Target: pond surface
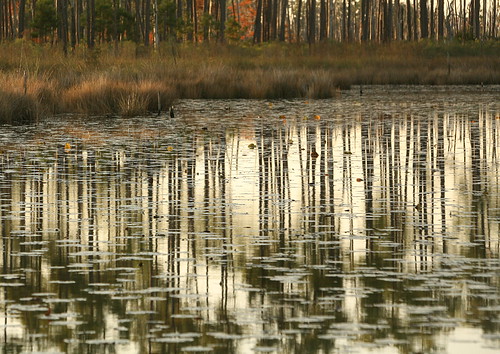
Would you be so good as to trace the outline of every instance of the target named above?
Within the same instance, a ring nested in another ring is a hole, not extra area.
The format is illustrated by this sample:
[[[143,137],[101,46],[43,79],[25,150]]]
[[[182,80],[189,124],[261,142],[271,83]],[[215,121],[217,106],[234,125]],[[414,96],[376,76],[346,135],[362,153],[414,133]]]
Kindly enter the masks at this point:
[[[0,126],[0,266],[0,346],[3,352],[139,353],[182,352],[243,353],[497,353],[500,348],[500,174],[500,87],[434,87],[365,88],[361,97],[356,89],[330,100],[234,100],[230,101],[188,100],[176,104],[176,117],[103,118],[53,117],[33,126]]]

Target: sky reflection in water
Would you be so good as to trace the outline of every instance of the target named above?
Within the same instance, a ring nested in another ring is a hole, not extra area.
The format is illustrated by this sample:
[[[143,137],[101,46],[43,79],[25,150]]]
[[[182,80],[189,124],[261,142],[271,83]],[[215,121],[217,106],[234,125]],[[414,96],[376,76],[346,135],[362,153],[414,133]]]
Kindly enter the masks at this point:
[[[87,119],[56,117],[31,127],[0,127],[0,214],[2,258],[0,279],[1,345],[3,351],[100,352],[357,352],[414,353],[418,352],[493,353],[500,349],[499,236],[500,211],[499,168],[500,88],[429,88],[395,89],[365,88],[363,98],[354,91],[334,100],[251,101],[181,101],[176,107],[177,118]]]

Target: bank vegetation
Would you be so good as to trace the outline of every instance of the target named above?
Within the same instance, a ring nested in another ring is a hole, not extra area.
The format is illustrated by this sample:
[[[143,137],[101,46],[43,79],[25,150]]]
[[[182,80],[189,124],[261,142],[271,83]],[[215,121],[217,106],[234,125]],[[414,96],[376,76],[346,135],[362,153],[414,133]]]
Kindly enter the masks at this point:
[[[53,46],[35,44],[29,41],[20,40],[0,45],[0,120],[4,122],[35,121],[38,117],[68,112],[100,115],[104,114],[121,116],[154,113],[166,110],[176,99],[189,98],[329,98],[338,96],[353,85],[393,84],[428,85],[488,85],[500,83],[500,44],[496,41],[454,42],[440,43],[429,41],[384,44],[364,43],[349,44],[329,43],[312,45],[275,43],[243,46],[212,44],[189,45],[176,43],[167,43],[156,50],[126,42],[117,47],[110,45],[89,49],[84,46],[67,55]]]

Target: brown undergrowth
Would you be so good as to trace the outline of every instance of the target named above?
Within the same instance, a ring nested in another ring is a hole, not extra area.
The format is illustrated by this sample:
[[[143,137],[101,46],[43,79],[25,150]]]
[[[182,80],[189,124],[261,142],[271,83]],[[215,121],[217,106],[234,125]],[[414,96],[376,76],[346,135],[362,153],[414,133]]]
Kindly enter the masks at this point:
[[[390,84],[437,85],[500,84],[500,44],[496,42],[446,43],[421,42],[417,43],[402,42],[384,45],[366,44],[343,44],[327,43],[310,47],[306,45],[276,43],[259,46],[184,45],[169,44],[156,50],[138,50],[130,43],[122,43],[118,49],[105,46],[89,51],[82,47],[65,56],[59,48],[39,45],[24,41],[0,44],[0,122],[9,123],[35,121],[38,117],[65,112],[134,116],[167,109],[176,98],[328,98],[337,96],[340,90],[348,89],[351,85]]]

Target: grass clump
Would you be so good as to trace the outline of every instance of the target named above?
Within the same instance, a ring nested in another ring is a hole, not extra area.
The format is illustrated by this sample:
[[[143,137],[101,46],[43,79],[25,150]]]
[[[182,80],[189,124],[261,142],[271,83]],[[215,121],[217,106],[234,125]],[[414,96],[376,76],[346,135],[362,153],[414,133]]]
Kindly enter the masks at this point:
[[[7,124],[29,124],[37,121],[39,112],[37,102],[33,100],[31,96],[26,95],[15,92],[7,92],[3,90],[0,90],[0,123]]]
[[[354,84],[430,84],[500,84],[500,44],[496,42],[457,42],[439,43],[428,41],[413,43],[371,44],[351,44],[325,43],[313,46],[298,44],[266,43],[261,46],[199,45],[170,44],[155,51],[138,51],[132,43],[122,43],[118,49],[104,46],[91,51],[80,47],[66,57],[57,48],[37,45],[23,41],[0,44],[0,79],[2,90],[0,94],[1,109],[0,116],[3,122],[33,120],[40,116],[66,112],[76,112],[90,114],[137,115],[158,111],[158,102],[164,110],[177,98],[321,98],[335,97],[342,90]]]

